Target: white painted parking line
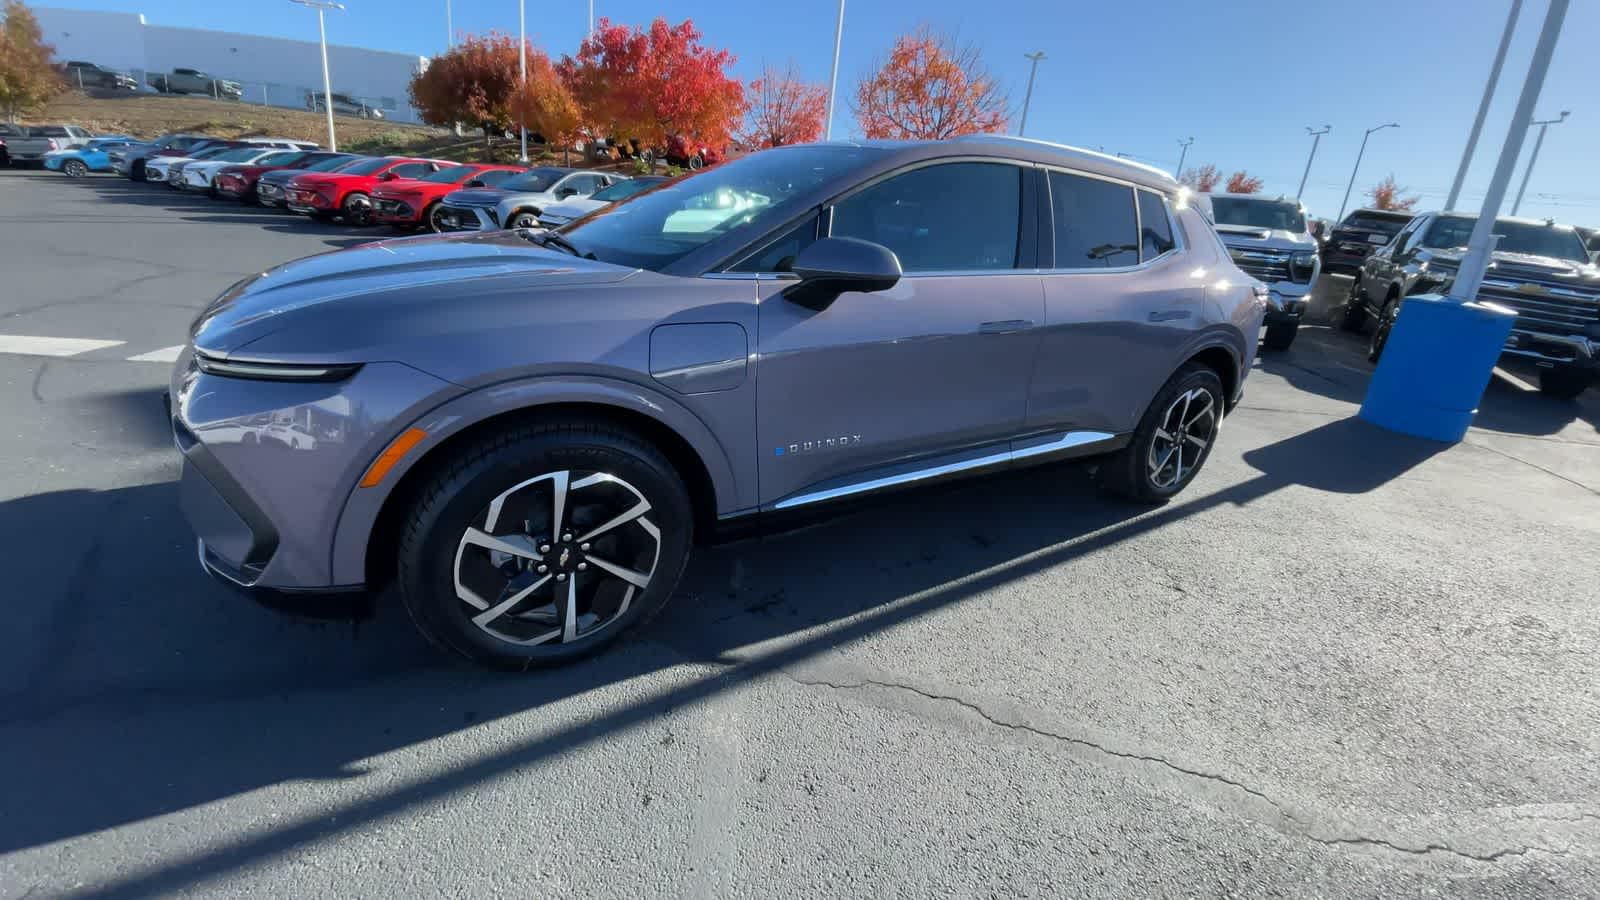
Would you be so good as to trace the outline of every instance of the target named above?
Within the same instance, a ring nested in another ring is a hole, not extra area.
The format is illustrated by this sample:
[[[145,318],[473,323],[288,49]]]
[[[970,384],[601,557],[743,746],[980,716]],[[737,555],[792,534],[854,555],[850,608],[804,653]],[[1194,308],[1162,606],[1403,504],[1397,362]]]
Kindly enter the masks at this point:
[[[183,349],[183,345],[176,345],[128,357],[128,361],[166,363],[174,363]]]
[[[66,338],[0,334],[0,353],[61,357],[69,357],[88,352],[123,345],[125,341]]]

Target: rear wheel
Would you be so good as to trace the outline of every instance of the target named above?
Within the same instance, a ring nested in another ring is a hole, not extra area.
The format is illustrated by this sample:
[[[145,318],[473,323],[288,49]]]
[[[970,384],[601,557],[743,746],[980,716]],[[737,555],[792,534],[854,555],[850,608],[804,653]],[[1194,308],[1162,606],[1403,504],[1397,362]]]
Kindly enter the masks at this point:
[[[366,193],[354,192],[347,196],[340,206],[340,213],[346,224],[361,227],[371,224],[372,220],[372,206],[370,198]]]
[[[68,177],[79,178],[86,176],[88,172],[86,164],[80,160],[74,159],[69,159],[63,163],[62,170]]]
[[[569,422],[520,427],[483,439],[443,466],[422,490],[403,528],[399,553],[399,582],[404,603],[417,627],[438,645],[484,666],[513,669],[567,662],[598,651],[659,610],[676,586],[692,544],[693,519],[687,491],[674,469],[657,450],[626,430],[598,423]]]
[[[1539,389],[1543,394],[1559,399],[1575,399],[1593,383],[1593,377],[1589,372],[1571,367],[1559,367],[1553,369],[1541,370],[1539,378]]]
[[[1185,489],[1207,460],[1222,425],[1224,393],[1222,381],[1214,370],[1198,363],[1189,363],[1172,376],[1158,393],[1141,420],[1128,446],[1109,457],[1099,470],[1100,481],[1108,490],[1141,503],[1161,503]]]

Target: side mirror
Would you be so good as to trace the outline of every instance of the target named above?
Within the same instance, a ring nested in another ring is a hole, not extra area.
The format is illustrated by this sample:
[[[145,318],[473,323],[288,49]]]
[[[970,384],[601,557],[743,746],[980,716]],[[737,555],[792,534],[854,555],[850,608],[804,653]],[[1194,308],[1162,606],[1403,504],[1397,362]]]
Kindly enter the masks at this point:
[[[471,179],[464,184],[464,188],[481,188],[486,186],[486,183],[480,179]]]
[[[903,275],[900,263],[894,252],[879,244],[849,237],[831,237],[816,241],[806,248],[794,259],[792,270],[801,280],[782,292],[786,299],[815,310],[825,309],[841,294],[847,292],[876,292],[893,288]]]
[[[399,177],[392,171],[388,171],[379,176],[379,180],[385,182],[395,180]]]
[[[560,199],[567,199],[577,194],[577,190],[569,187],[560,189],[556,192],[556,196]]]

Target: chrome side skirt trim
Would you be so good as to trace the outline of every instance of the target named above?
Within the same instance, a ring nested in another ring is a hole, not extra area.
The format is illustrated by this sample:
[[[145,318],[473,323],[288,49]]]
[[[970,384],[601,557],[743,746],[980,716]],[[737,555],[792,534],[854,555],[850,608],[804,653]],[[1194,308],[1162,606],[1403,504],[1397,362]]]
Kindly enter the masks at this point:
[[[1053,439],[1021,449],[1010,449],[973,458],[885,476],[826,489],[791,496],[773,504],[772,509],[781,510],[827,501],[897,486],[912,484],[958,473],[1027,460],[1114,440],[1117,435],[1094,431],[1074,431],[1062,433]]]

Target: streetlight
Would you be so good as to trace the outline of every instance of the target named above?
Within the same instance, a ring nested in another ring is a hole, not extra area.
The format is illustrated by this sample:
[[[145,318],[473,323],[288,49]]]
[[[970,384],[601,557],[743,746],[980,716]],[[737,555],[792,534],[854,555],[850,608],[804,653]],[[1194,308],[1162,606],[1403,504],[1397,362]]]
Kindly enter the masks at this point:
[[[1398,124],[1393,122],[1367,129],[1363,139],[1347,190],[1335,221],[1342,221],[1348,201],[1364,152],[1367,141],[1372,133],[1388,128],[1398,128]]]
[[[525,0],[519,0],[519,85],[526,86],[526,66],[527,62],[525,24]],[[520,154],[519,161],[523,164],[529,163],[527,144],[528,136],[526,127],[523,123],[520,129]]]
[[[1183,171],[1183,164],[1186,158],[1187,151],[1194,141],[1194,137],[1191,136],[1186,139],[1178,141],[1182,148],[1175,176],[1181,178]]]
[[[338,151],[335,129],[328,60],[325,26],[325,12],[331,10],[345,10],[344,4],[328,0],[289,0],[293,3],[315,9],[318,15],[319,33],[324,88],[323,99],[327,117],[329,151]]]
[[[836,31],[835,42],[826,112],[825,135],[825,140],[831,140],[835,102],[836,88],[842,38],[842,29],[845,7],[845,0],[839,0],[839,5],[836,23]]]
[[[447,28],[447,49],[452,49],[454,44],[453,37],[453,26],[452,5],[451,0],[445,0]]]
[[[1321,136],[1331,131],[1331,125],[1326,124],[1318,131],[1309,126],[1306,127],[1306,132],[1314,138],[1313,146],[1308,157],[1308,161],[1296,194],[1296,202],[1300,200],[1319,144]]]
[[[1030,73],[1025,94],[1025,98],[1021,113],[1021,118],[1018,131],[1018,136],[1024,136],[1031,97],[1038,63],[1047,57],[1043,51],[1037,51],[1023,56],[1031,61]]]
[[[1517,214],[1533,170],[1538,158],[1547,129],[1550,125],[1563,123],[1571,111],[1563,110],[1556,119],[1530,122],[1530,125],[1541,126],[1531,155],[1511,211],[1512,217]]]

